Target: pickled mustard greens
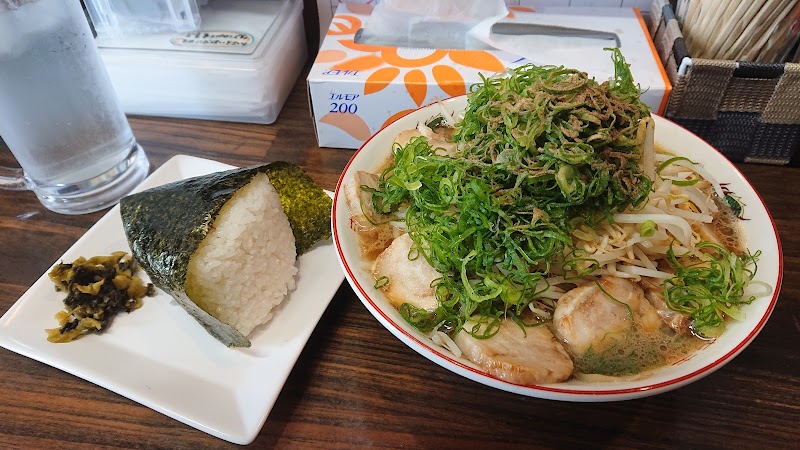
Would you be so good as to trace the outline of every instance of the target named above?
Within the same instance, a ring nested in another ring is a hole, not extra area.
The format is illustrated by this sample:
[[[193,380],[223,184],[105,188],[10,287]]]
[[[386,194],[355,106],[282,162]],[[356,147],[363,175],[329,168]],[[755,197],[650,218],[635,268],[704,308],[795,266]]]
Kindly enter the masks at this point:
[[[406,303],[399,311],[412,324],[426,332],[435,324],[443,324],[446,329],[457,330],[475,314],[490,322],[507,316],[521,324],[523,312],[546,286],[543,281],[553,261],[561,260],[576,223],[596,224],[631,205],[637,205],[647,198],[653,182],[643,173],[638,163],[645,137],[643,121],[651,115],[639,98],[640,93],[619,50],[614,48],[615,78],[600,84],[580,71],[561,67],[524,65],[501,77],[483,78],[483,83],[473,87],[463,119],[455,125],[453,139],[457,144],[457,156],[438,156],[423,137],[393,149],[394,162],[381,173],[379,188],[373,191],[373,206],[378,213],[391,214],[405,208],[406,229],[420,250],[414,257],[425,257],[438,272],[446,274],[435,287],[440,305],[433,316]],[[574,253],[561,263],[574,266],[581,255]],[[498,329],[488,325],[481,337],[488,337]],[[552,310],[553,302],[545,302],[539,307]]]
[[[65,310],[59,312],[55,315],[60,327],[46,330],[49,341],[58,343],[69,342],[85,334],[102,332],[108,327],[109,323],[117,313],[123,311],[130,312],[141,307],[143,296],[152,296],[155,292],[152,284],[145,285],[141,279],[135,275],[138,267],[132,256],[124,252],[115,252],[108,256],[96,256],[88,259],[81,257],[70,263],[59,263],[48,273],[49,277],[55,284],[56,290],[68,292],[64,300]]]

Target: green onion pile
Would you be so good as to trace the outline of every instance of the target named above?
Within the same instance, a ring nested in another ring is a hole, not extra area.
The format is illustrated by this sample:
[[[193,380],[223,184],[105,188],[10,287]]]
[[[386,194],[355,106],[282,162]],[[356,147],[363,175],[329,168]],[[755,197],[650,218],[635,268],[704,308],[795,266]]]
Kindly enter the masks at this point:
[[[540,298],[540,293],[549,287],[544,279],[553,272],[579,277],[592,273],[594,266],[578,271],[579,262],[587,258],[571,247],[573,229],[580,224],[594,226],[603,221],[611,221],[613,214],[646,201],[653,184],[639,165],[645,134],[643,120],[651,115],[647,106],[639,100],[640,92],[619,50],[612,49],[615,79],[600,84],[582,72],[562,67],[526,65],[510,71],[501,77],[485,78],[471,89],[463,119],[455,124],[456,155],[438,155],[425,137],[414,138],[406,145],[393,147],[394,160],[381,174],[378,189],[371,189],[374,209],[388,216],[403,211],[407,231],[417,246],[410,258],[424,257],[443,277],[435,282],[438,308],[432,313],[404,303],[399,310],[407,321],[422,331],[441,330],[452,334],[460,330],[468,319],[483,324],[466,331],[481,339],[497,333],[499,320],[506,317],[523,326],[537,325],[550,319],[546,315],[522,318],[532,301],[539,311],[552,312],[555,302]],[[653,224],[643,224],[642,233],[652,233]]]
[[[675,270],[675,276],[667,280],[664,286],[664,296],[669,309],[689,315],[694,333],[702,337],[709,338],[718,337],[724,330],[724,323],[726,316],[738,320],[742,318],[740,305],[752,303],[757,297],[753,295],[745,296],[745,289],[755,276],[760,250],[753,254],[747,253],[737,256],[720,245],[705,241],[697,245],[698,249],[703,250],[687,260],[678,257],[670,247],[667,254],[669,262]]]

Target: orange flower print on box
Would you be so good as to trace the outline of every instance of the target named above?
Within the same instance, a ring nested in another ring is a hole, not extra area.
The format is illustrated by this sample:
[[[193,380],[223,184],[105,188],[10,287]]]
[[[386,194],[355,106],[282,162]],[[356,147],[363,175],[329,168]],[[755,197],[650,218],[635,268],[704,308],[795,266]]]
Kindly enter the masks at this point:
[[[369,72],[364,84],[363,92],[365,96],[380,92],[394,83],[401,83],[414,105],[419,108],[428,102],[429,86],[437,86],[449,96],[465,95],[468,87],[457,66],[493,73],[505,70],[504,64],[492,53],[482,50],[456,50],[432,49],[426,50],[416,49],[410,53],[394,47],[354,43],[355,34],[362,26],[361,19],[353,15],[339,14],[334,17],[328,34],[329,39],[334,36],[341,49],[320,50],[315,62],[332,64],[331,70],[355,72]],[[327,117],[342,114],[337,112],[329,112],[319,121],[338,127],[358,140],[366,140],[370,135],[369,127],[364,123],[363,119],[349,115],[345,121],[340,117]],[[383,126],[416,108],[409,108],[395,113],[384,122]]]

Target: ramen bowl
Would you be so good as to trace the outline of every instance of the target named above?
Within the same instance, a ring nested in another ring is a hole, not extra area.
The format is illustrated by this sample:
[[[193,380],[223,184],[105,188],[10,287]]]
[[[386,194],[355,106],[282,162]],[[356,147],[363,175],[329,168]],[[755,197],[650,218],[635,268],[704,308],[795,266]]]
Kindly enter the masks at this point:
[[[371,272],[371,264],[361,256],[356,234],[351,229],[350,213],[343,190],[345,183],[359,171],[377,172],[390,155],[394,139],[402,131],[414,128],[443,112],[456,116],[466,108],[467,96],[460,96],[426,106],[396,120],[371,137],[352,157],[339,179],[334,198],[332,219],[333,239],[337,254],[347,280],[370,313],[397,338],[425,358],[454,373],[487,386],[527,396],[557,400],[588,402],[627,400],[666,392],[696,381],[723,367],[749,345],[765,325],[777,301],[782,275],[782,258],[779,239],[773,221],[761,198],[745,178],[727,158],[697,136],[668,120],[655,116],[655,143],[666,151],[687,157],[700,164],[745,206],[741,226],[749,251],[761,251],[755,279],[770,286],[771,293],[742,307],[744,318],[738,321],[730,321],[722,335],[680,361],[635,376],[600,381],[590,377],[574,377],[566,382],[536,385],[517,385],[494,377],[477,365],[433,343],[429,337],[413,328],[388,301],[382,292],[374,287],[375,280]]]

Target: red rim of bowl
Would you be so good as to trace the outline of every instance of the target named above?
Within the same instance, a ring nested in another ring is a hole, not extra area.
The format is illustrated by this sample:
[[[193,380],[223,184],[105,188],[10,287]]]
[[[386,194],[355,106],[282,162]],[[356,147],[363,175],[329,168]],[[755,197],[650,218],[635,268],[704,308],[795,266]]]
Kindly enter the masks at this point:
[[[739,169],[723,154],[694,133],[678,124],[660,116],[659,119],[666,121],[705,144],[708,148],[719,154],[733,172],[741,177],[755,194],[768,216],[776,243],[778,255],[778,267],[776,283],[768,306],[754,328],[731,350],[715,360],[692,372],[666,381],[631,388],[600,390],[583,390],[555,387],[548,385],[522,385],[508,382],[472,367],[439,351],[429,343],[422,341],[401,327],[378,306],[357,280],[342,251],[340,242],[336,211],[342,185],[350,167],[364,148],[379,134],[396,122],[408,116],[438,103],[451,101],[467,96],[463,95],[428,104],[401,116],[381,128],[359,147],[348,162],[341,174],[336,186],[332,210],[332,232],[338,258],[347,276],[346,278],[373,315],[379,314],[385,322],[392,325],[391,333],[399,332],[419,348],[416,348],[404,342],[423,356],[435,363],[434,356],[473,374],[478,377],[490,380],[500,388],[506,385],[508,390],[514,392],[521,389],[551,393],[566,394],[578,397],[597,396],[610,396],[639,393],[645,395],[653,394],[679,387],[690,380],[699,379],[711,373],[731,360],[750,344],[763,328],[773,311],[779,295],[783,276],[783,257],[780,239],[773,218],[761,196]],[[426,355],[421,350],[431,353]]]

